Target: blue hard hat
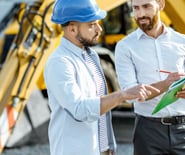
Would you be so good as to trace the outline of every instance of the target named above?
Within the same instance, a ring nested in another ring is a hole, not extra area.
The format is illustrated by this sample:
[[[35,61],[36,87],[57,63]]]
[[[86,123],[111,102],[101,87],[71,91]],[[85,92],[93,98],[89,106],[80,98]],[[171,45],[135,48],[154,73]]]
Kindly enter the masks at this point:
[[[103,19],[106,15],[106,13],[105,11],[100,9],[97,4],[95,0],[56,0],[55,4],[54,5],[53,11],[51,19],[52,21],[58,24],[64,24],[70,21],[87,22]]]

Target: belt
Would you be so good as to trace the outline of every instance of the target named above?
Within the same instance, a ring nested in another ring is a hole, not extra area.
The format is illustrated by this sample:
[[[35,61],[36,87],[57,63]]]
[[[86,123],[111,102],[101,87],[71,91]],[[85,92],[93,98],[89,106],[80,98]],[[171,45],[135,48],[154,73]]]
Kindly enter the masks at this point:
[[[101,153],[101,155],[114,155],[114,154],[111,150],[107,150],[107,151]]]
[[[154,121],[159,122],[164,125],[174,125],[181,124],[185,123],[185,116],[183,115],[184,116],[179,116],[165,117],[159,118],[151,117],[147,117],[139,115],[137,115],[138,117]]]

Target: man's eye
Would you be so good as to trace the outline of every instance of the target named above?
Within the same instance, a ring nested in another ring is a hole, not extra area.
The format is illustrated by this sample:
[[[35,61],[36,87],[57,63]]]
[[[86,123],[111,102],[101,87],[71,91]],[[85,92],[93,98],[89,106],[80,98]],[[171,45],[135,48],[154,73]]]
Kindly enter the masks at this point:
[[[140,8],[137,6],[133,6],[133,10],[138,10]]]
[[[91,25],[90,23],[90,27],[92,27],[92,28],[96,26],[95,22],[94,24],[93,22]]]
[[[150,6],[151,5],[147,4],[142,7],[146,8],[149,8]]]

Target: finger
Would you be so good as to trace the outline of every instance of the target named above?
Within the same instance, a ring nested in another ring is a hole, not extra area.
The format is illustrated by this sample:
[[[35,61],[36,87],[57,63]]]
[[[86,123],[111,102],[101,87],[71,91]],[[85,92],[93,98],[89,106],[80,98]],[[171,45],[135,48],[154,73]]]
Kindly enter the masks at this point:
[[[141,85],[140,90],[140,96],[141,94],[140,102],[141,100],[144,101],[149,98],[152,93],[151,90],[155,89],[153,90],[159,92],[161,92],[159,90],[149,85]]]
[[[160,90],[152,86],[148,85],[145,86],[145,87],[148,91],[153,92],[153,91],[157,93],[160,93]]]
[[[147,96],[149,96],[153,93],[151,91],[147,90],[145,92]]]
[[[145,88],[141,88],[139,94],[139,96],[138,101],[142,102],[146,100],[148,98],[147,91]]]
[[[146,89],[141,89],[141,95],[144,99],[148,98],[147,91]]]
[[[180,98],[184,98],[185,96],[185,90],[182,90],[176,93],[176,97]]]
[[[145,101],[145,97],[141,94],[138,98],[139,103],[140,102],[144,102]]]
[[[182,90],[185,90],[185,84],[182,88]]]

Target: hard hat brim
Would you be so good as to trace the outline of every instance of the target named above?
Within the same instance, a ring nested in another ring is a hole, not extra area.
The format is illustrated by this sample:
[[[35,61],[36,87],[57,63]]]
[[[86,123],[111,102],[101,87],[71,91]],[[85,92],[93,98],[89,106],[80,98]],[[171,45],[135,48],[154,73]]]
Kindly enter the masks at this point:
[[[87,17],[88,16],[80,16],[76,15],[75,19],[74,17],[67,17],[62,19],[64,20],[59,20],[53,17],[55,16],[52,16],[51,20],[55,23],[59,24],[63,24],[71,21],[84,22],[88,22],[104,19],[106,17],[107,13],[103,10],[98,10],[100,11],[96,12],[96,14],[91,15]]]

